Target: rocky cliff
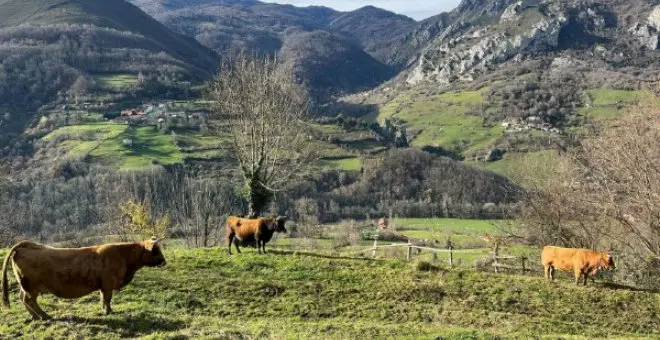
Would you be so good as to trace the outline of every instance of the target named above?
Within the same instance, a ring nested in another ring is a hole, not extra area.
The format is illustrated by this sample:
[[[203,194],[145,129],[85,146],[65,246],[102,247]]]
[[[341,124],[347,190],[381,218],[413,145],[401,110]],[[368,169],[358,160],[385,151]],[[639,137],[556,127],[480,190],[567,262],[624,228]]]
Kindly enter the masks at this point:
[[[549,53],[590,48],[600,44],[600,49],[611,50],[628,49],[618,54],[641,48],[651,55],[657,54],[660,28],[660,5],[639,0],[594,2],[590,1],[508,0],[464,0],[451,15],[452,21],[438,33],[422,51],[407,76],[407,83],[412,84],[428,81],[446,84],[456,81],[471,81],[486,73],[496,69],[504,62],[520,60]]]

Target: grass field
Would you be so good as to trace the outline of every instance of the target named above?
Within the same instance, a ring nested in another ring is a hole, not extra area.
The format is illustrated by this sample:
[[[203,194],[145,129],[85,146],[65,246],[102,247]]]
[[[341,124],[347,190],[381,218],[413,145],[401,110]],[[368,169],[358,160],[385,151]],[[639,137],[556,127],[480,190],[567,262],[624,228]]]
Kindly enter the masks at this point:
[[[393,218],[390,223],[397,233],[408,237],[414,240],[427,240],[436,242],[439,247],[444,248],[446,244],[447,240],[451,240],[454,247],[461,248],[483,248],[485,255],[478,255],[482,258],[488,254],[491,245],[480,237],[483,233],[496,234],[500,233],[498,226],[505,224],[507,221],[489,220],[475,220],[444,218]],[[474,256],[464,256],[465,260],[471,261],[475,259]]]
[[[466,114],[472,106],[479,105],[483,102],[481,95],[482,91],[465,91],[461,92],[449,92],[434,96],[422,98],[415,98],[411,93],[403,93],[386,105],[382,107],[376,119],[382,121],[387,118],[395,118],[403,120],[409,129],[422,131],[412,140],[413,146],[420,147],[428,145],[441,146],[459,152],[467,152],[485,147],[502,135],[503,130],[502,126],[484,127],[480,117]]]
[[[101,163],[113,165],[123,169],[140,168],[151,165],[154,160],[161,164],[173,164],[181,162],[182,156],[175,146],[171,136],[167,134],[160,133],[153,127],[128,128],[121,136],[103,141],[100,145],[91,152],[90,156]],[[130,139],[134,142],[132,146],[127,146],[123,144],[123,139]]]
[[[42,140],[49,142],[59,138],[64,138],[74,140],[85,140],[89,141],[110,139],[115,138],[123,133],[127,129],[126,125],[123,125],[111,123],[107,123],[103,124],[76,125],[60,127],[43,137]]]
[[[587,339],[594,338],[647,339],[660,337],[660,295],[623,289],[607,283],[576,288],[568,278],[551,284],[538,276],[499,275],[463,270],[447,271],[437,266],[393,260],[375,260],[325,256],[312,253],[273,252],[258,256],[254,250],[247,250],[241,255],[227,256],[223,248],[186,250],[165,247],[164,253],[169,263],[165,267],[140,270],[132,283],[115,295],[113,301],[114,315],[102,316],[98,293],[72,301],[45,296],[40,298],[41,306],[56,319],[50,322],[27,322],[28,314],[19,302],[13,275],[10,280],[12,308],[0,308],[0,332],[3,338],[66,338],[111,339],[127,338],[170,339],[222,338],[235,339],[262,338],[284,339],[305,338],[369,339],[376,338],[472,339],[483,338],[566,338]]]
[[[524,180],[525,174],[521,173],[524,171],[535,171],[535,169],[550,169],[557,160],[557,153],[552,150],[544,150],[540,151],[527,153],[508,153],[504,155],[503,159],[498,161],[485,163],[481,162],[468,162],[468,164],[472,164],[478,167],[483,168],[517,181],[521,181],[520,185],[525,185]]]
[[[652,100],[657,101],[654,97],[652,93],[645,91],[634,91],[605,89],[590,89],[585,92],[591,101],[590,106],[580,109],[580,114],[590,118],[596,122],[606,122],[617,118],[624,114],[628,110],[628,106],[642,102]]]
[[[100,86],[110,88],[121,88],[132,87],[137,85],[139,81],[137,76],[132,74],[116,74],[112,75],[101,75],[95,76],[95,80]]]
[[[347,171],[359,171],[362,167],[362,162],[360,158],[356,157],[346,157],[348,158],[326,159],[321,159],[320,163],[321,167],[326,168],[335,169],[339,169]]]

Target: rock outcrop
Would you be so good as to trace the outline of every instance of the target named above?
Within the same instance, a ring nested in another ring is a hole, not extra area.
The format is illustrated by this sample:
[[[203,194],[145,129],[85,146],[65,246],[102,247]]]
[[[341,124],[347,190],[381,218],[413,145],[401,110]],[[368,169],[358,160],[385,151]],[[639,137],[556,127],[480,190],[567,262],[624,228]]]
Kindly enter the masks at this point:
[[[529,27],[510,32],[504,25],[475,31],[470,35],[456,33],[469,31],[470,27],[467,23],[459,23],[451,26],[436,39],[436,44],[432,44],[421,56],[416,67],[412,71],[408,78],[408,82],[413,84],[429,78],[440,83],[448,83],[456,79],[471,80],[478,74],[490,70],[498,64],[506,61],[522,53],[536,53],[557,47],[560,32],[567,18],[560,13],[552,16],[546,16],[531,8],[529,13],[522,14],[528,16],[538,16],[538,21]],[[516,27],[516,22],[510,26]]]

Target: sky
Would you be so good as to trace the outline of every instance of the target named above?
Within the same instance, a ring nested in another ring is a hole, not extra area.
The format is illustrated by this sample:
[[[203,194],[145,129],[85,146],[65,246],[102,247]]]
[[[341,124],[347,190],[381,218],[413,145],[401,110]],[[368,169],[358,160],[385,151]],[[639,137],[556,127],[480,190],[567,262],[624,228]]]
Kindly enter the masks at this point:
[[[420,20],[451,10],[457,6],[460,0],[366,0],[262,0],[265,2],[271,2],[283,4],[290,4],[303,7],[313,5],[326,6],[341,11],[349,11],[369,5],[385,9],[397,13],[406,15],[415,19]]]

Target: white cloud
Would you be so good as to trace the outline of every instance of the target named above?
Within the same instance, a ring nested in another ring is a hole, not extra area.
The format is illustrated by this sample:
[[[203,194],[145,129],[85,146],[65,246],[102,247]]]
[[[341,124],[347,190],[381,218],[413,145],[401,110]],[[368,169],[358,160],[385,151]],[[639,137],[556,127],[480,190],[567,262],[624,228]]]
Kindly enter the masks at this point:
[[[418,20],[424,19],[451,10],[457,6],[460,0],[377,0],[373,1],[333,0],[263,0],[266,2],[271,2],[285,4],[291,4],[297,6],[309,6],[313,5],[324,6],[343,11],[349,11],[369,5],[389,10],[393,12],[403,14]]]

